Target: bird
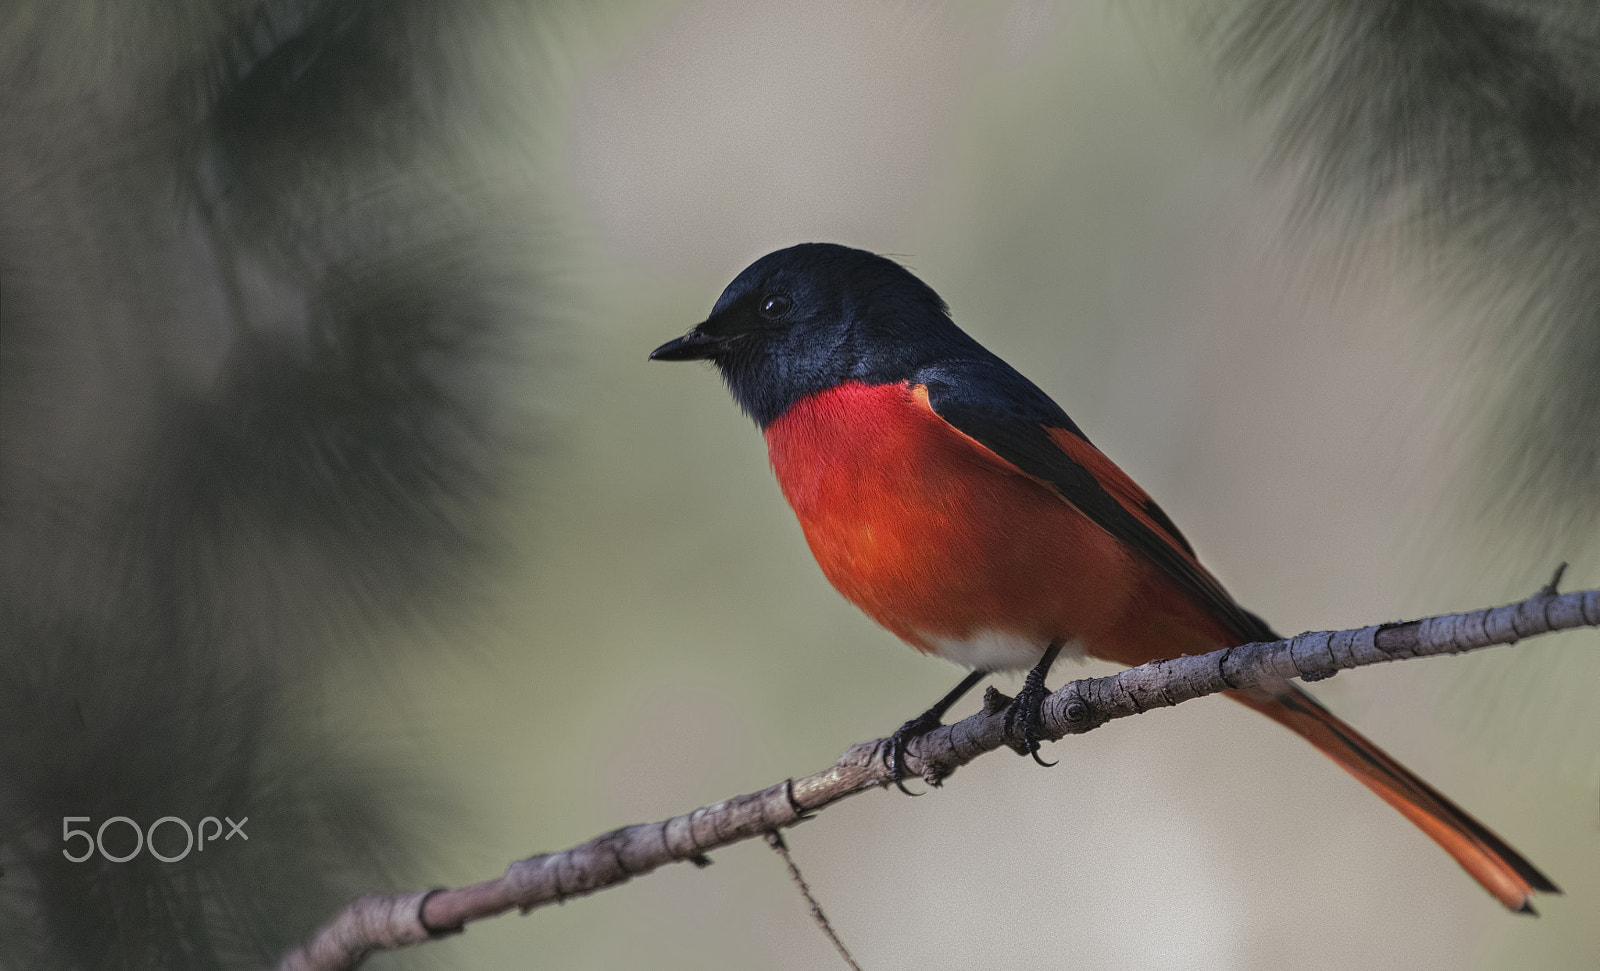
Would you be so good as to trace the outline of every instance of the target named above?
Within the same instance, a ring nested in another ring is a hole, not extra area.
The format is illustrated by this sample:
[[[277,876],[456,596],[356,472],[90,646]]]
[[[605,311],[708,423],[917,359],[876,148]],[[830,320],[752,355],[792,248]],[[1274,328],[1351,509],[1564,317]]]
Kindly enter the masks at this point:
[[[897,785],[903,779],[905,742],[935,727],[963,694],[995,671],[1029,672],[1006,712],[1007,726],[1038,762],[1045,679],[1058,656],[1091,656],[1127,666],[1279,638],[1265,621],[1240,605],[1199,561],[1189,541],[1150,496],[1103,453],[1046,393],[956,325],[944,300],[905,266],[887,257],[834,243],[805,243],[774,251],[750,264],[727,286],[704,321],[650,352],[651,361],[711,361],[740,407],[762,430],[773,471],[821,570],[838,592],[911,647],[971,669],[954,689],[891,736],[884,755]],[[1561,893],[1553,882],[1490,830],[1292,683],[1286,681],[1226,693],[1303,737],[1429,836],[1508,909],[1533,915],[1533,893]]]

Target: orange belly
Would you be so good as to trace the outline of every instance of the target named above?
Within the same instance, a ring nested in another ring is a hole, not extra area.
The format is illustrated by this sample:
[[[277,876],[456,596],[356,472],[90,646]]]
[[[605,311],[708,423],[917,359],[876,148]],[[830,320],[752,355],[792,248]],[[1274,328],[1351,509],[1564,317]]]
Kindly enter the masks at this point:
[[[796,513],[815,558],[832,584],[876,621],[918,649],[984,669],[1027,668],[1051,642],[1092,646],[1106,638],[1142,597],[1146,572],[1123,547],[1041,481],[1030,477],[943,421],[928,405],[925,391],[902,384],[869,386],[852,382],[801,400],[766,429],[770,458],[783,492]]]

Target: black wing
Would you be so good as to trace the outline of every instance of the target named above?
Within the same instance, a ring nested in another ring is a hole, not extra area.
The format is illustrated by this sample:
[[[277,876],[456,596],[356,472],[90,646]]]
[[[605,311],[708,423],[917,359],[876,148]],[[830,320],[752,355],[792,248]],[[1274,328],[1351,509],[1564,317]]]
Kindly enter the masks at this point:
[[[1093,446],[1060,407],[1014,370],[997,360],[961,366],[958,380],[948,365],[926,371],[915,382],[927,387],[930,406],[943,420],[1028,474],[1049,483],[1067,501],[1118,540],[1155,563],[1241,642],[1277,640],[1277,634],[1260,618],[1241,607],[1196,559],[1193,549],[1167,515],[1135,482]]]

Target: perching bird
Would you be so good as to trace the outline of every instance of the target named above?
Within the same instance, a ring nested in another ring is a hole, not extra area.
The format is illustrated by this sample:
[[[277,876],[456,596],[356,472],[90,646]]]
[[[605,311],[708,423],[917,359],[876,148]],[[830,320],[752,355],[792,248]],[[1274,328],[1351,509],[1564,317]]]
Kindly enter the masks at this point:
[[[1093,446],[1061,408],[1032,383],[956,326],[940,296],[905,268],[882,256],[833,244],[803,244],[769,254],[745,269],[724,291],[707,320],[650,353],[653,360],[709,360],[717,366],[734,397],[764,432],[773,469],[824,574],[844,596],[913,647],[974,669],[947,697],[897,731],[886,756],[899,780],[905,740],[937,725],[954,701],[991,671],[1031,669],[1008,714],[1036,757],[1045,675],[1060,652],[1081,653],[1127,665],[1278,638],[1264,621],[1238,605],[1203,566],[1175,525],[1138,485]],[[1304,737],[1429,835],[1509,909],[1531,913],[1531,893],[1561,891],[1497,836],[1296,687],[1286,683],[1228,694]]]

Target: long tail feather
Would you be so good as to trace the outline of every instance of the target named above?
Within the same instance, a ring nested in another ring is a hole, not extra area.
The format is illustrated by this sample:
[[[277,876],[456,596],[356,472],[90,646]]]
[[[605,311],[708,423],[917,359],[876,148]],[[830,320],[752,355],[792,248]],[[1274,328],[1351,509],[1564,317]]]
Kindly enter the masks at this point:
[[[1506,907],[1517,912],[1536,914],[1529,900],[1534,892],[1561,893],[1554,883],[1494,833],[1294,685],[1286,683],[1274,689],[1259,688],[1230,692],[1230,696],[1301,735],[1426,833]]]

